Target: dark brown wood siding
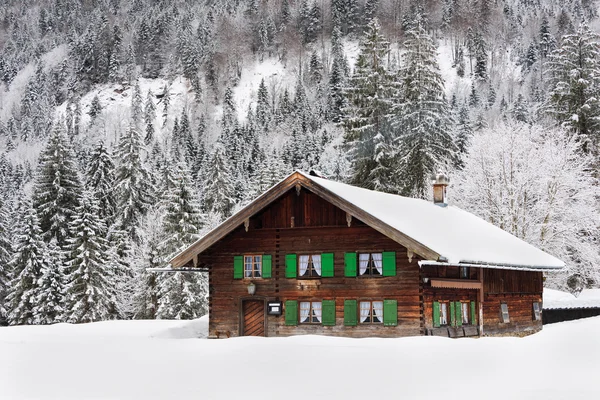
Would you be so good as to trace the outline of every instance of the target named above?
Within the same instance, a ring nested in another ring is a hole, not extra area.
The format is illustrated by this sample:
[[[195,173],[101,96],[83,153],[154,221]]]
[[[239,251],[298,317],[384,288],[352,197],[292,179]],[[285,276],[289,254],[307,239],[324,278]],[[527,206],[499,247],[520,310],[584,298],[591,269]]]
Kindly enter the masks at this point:
[[[361,226],[326,227],[320,228],[255,229],[251,227],[247,233],[243,226],[237,229],[200,256],[202,262],[210,266],[210,314],[209,331],[211,335],[223,337],[227,335],[236,336],[240,334],[240,300],[248,298],[247,289],[248,280],[233,279],[233,256],[247,253],[270,254],[272,258],[272,279],[253,279],[256,286],[256,298],[281,301],[292,300],[336,300],[336,326],[311,325],[285,326],[284,316],[267,316],[266,327],[267,336],[283,336],[299,334],[316,334],[359,337],[376,336],[388,337],[421,335],[421,315],[419,269],[416,258],[409,263],[405,248],[371,228],[361,224]],[[398,326],[394,327],[361,325],[353,327],[344,326],[344,303],[346,299],[398,300]],[[344,277],[344,252],[371,252],[376,251],[396,251],[396,277]],[[334,278],[307,279],[285,278],[285,254],[324,253],[334,253]]]
[[[533,302],[542,302],[543,280],[543,272],[491,269],[483,269],[484,297],[483,309],[484,323],[483,331],[484,335],[499,335],[520,333],[525,334],[535,332],[542,329],[542,320],[536,321],[533,314]],[[502,323],[500,305],[505,302],[508,306],[510,323]]]

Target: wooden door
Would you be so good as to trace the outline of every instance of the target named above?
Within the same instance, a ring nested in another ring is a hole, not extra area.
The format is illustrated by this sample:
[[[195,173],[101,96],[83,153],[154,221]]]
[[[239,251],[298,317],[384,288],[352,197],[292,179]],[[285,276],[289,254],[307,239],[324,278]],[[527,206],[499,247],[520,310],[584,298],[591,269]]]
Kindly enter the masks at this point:
[[[243,303],[243,336],[265,336],[264,301],[260,300],[245,300]]]

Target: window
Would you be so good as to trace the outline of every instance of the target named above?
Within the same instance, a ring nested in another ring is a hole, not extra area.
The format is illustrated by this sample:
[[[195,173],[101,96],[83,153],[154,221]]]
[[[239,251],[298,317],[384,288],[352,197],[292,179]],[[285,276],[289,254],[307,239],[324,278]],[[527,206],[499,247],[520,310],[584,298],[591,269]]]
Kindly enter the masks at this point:
[[[359,253],[359,276],[383,276],[383,260],[382,253]]]
[[[462,320],[462,324],[465,325],[469,324],[470,314],[470,303],[466,302],[462,302],[461,304],[460,302],[461,308]]]
[[[321,255],[299,255],[298,275],[300,278],[304,278],[321,277],[322,273],[321,264]]]
[[[501,303],[501,321],[502,323],[506,323],[510,322],[509,317],[508,305],[505,303]]]
[[[446,302],[439,302],[439,317],[440,325],[448,325],[448,303]]]
[[[533,305],[533,319],[537,321],[537,320],[541,320],[541,310],[540,303],[538,302],[534,302]]]
[[[244,255],[244,278],[252,278],[261,277],[262,267],[262,255]]]
[[[469,279],[470,277],[470,272],[469,267],[460,267],[459,269],[460,279]]]
[[[322,302],[316,302],[301,301],[300,304],[300,324],[320,324],[322,321]]]
[[[383,323],[383,301],[360,301],[360,320],[359,318],[361,324],[374,324]]]

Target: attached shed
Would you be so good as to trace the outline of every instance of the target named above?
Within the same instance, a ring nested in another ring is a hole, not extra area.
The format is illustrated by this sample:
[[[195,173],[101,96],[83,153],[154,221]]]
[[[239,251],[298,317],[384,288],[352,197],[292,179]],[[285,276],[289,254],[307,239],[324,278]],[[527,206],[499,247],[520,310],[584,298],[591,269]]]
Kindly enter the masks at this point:
[[[171,268],[209,272],[209,336],[216,338],[247,335],[276,336],[307,334],[358,337],[390,337],[424,335],[439,335],[452,337],[530,333],[541,330],[542,272],[562,269],[563,262],[485,221],[467,212],[446,203],[447,179],[440,175],[433,186],[434,202],[372,191],[296,171],[171,260]]]
[[[576,296],[570,293],[549,289],[544,289],[543,298],[543,324],[547,324],[584,318],[596,316],[600,315],[600,289],[584,289]]]

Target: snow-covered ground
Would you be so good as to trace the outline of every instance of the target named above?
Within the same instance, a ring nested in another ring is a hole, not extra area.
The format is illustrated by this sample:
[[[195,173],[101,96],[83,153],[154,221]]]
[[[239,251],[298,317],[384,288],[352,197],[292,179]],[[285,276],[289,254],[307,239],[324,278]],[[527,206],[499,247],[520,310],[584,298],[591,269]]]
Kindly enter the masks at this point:
[[[498,399],[600,399],[600,387],[597,380],[600,375],[600,317],[547,325],[540,333],[524,338],[451,339],[435,337],[349,339],[314,336],[301,336],[286,338],[239,338],[224,340],[196,339],[206,336],[207,318],[194,321],[116,321],[77,325],[32,326],[0,328],[0,398],[5,399],[264,399],[361,399],[378,398],[401,399],[463,398]]]

